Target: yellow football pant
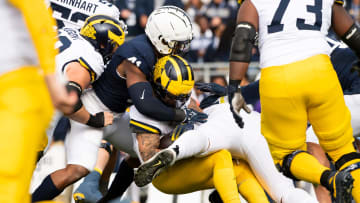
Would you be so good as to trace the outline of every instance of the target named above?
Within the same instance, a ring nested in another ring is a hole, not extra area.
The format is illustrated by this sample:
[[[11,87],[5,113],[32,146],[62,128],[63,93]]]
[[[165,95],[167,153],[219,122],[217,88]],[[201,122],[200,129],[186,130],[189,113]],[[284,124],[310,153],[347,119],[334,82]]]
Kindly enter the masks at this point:
[[[46,137],[45,132],[52,115],[53,109],[49,95],[42,75],[38,72],[38,68],[32,67],[24,67],[0,76],[0,134],[2,142],[0,142],[0,155],[1,159],[0,172],[0,202],[5,203],[23,203],[30,202],[29,187],[32,174],[35,164],[37,151],[40,147],[40,140]]]
[[[234,163],[228,158],[229,151],[223,150],[205,157],[187,159],[179,161],[174,165],[164,171],[157,177],[153,181],[154,186],[163,192],[170,194],[183,194],[216,187],[220,195],[224,202],[240,202],[238,192],[238,191],[250,202],[256,203],[269,202],[263,190],[248,165],[243,161],[234,161]],[[229,175],[228,173],[220,173],[220,176],[214,178],[215,174],[219,167],[224,166],[224,160],[230,161],[235,173],[238,188],[231,192],[227,191],[233,183],[230,179],[234,179],[233,175]]]
[[[322,147],[334,161],[338,160],[342,155],[355,151],[352,143],[354,140],[350,120],[350,113],[345,104],[341,87],[336,74],[332,66],[329,56],[325,55],[316,55],[307,59],[286,65],[270,67],[261,70],[260,89],[260,95],[262,112],[261,117],[261,130],[268,142],[270,150],[275,162],[278,163],[288,154],[296,150],[305,148],[306,130],[308,120],[311,123]],[[315,167],[300,166],[300,164],[320,164],[315,159],[306,161],[299,159],[301,161],[294,161],[291,166],[291,170],[302,174],[292,174],[299,177],[304,177],[316,174],[320,174],[324,168],[319,168],[317,172],[313,171]],[[304,170],[293,170],[297,167],[303,167]],[[355,178],[360,180],[360,176],[352,174]],[[355,183],[355,187],[359,188],[358,183]],[[320,180],[320,177],[316,177],[315,180]],[[359,196],[360,192],[356,194]]]

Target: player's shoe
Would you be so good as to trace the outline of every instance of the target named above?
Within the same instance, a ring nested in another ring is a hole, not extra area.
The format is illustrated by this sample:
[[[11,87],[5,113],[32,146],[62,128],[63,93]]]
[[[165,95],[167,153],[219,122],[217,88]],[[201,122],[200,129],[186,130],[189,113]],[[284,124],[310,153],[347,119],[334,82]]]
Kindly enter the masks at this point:
[[[164,149],[156,154],[151,158],[142,164],[140,166],[136,172],[135,173],[134,180],[136,185],[140,187],[142,187],[152,182],[152,181],[162,170],[171,165],[175,162],[176,154],[175,150],[173,149]]]
[[[330,176],[329,180],[330,186],[330,191],[332,195],[335,200],[335,203],[351,203],[352,201],[352,194],[353,184],[354,180],[350,172],[346,171],[334,171]]]
[[[214,191],[210,193],[209,198],[209,202],[212,203],[223,203],[223,202],[218,192],[216,191],[218,190],[214,190]]]
[[[87,175],[84,180],[80,185],[75,191],[73,195],[73,197],[76,203],[95,203],[101,199],[103,195],[102,194],[99,190],[99,180],[101,176],[99,172],[95,171],[93,171]]]

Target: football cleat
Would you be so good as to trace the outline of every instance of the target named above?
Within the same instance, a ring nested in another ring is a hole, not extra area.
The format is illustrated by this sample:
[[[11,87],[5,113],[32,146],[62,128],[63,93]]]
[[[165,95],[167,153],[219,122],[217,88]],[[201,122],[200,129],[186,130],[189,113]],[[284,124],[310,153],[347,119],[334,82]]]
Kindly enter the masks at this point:
[[[351,203],[352,201],[352,194],[353,184],[354,180],[351,174],[347,171],[333,171],[329,179],[330,191],[332,195],[335,200],[335,203]]]
[[[101,199],[103,195],[102,194],[99,190],[99,180],[101,176],[99,172],[95,171],[92,171],[91,173],[86,176],[84,180],[80,185],[75,191],[73,195],[73,197],[76,203],[95,203]]]
[[[140,187],[142,187],[152,182],[153,179],[160,174],[160,172],[166,168],[166,167],[170,166],[175,162],[176,154],[175,150],[171,149],[164,149],[156,154],[151,158],[142,164],[140,166],[136,172],[135,173],[134,180],[136,185]]]

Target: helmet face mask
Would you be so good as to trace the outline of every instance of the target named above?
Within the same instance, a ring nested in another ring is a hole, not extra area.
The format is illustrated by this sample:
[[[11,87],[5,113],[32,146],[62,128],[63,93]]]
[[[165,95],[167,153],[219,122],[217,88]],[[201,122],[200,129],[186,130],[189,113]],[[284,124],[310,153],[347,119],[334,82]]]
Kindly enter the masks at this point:
[[[162,57],[158,60],[155,66],[153,73],[153,87],[155,93],[166,105],[178,108],[182,107],[186,103],[190,97],[192,90],[194,86],[194,78],[193,71],[191,67],[186,60],[177,55],[170,55]]]
[[[117,20],[105,15],[95,15],[86,19],[84,26],[80,29],[80,34],[94,46],[95,50],[99,52],[102,56],[105,64],[110,60],[115,49],[123,44],[125,39],[125,35],[127,31],[127,28],[125,24],[120,22]]]
[[[163,55],[174,54],[182,54],[188,51],[190,46],[190,43],[193,38],[193,32],[192,23],[189,17],[186,12],[179,8],[174,6],[162,6],[151,13],[148,20],[145,28],[145,32],[147,36],[150,40],[153,45],[159,53]]]

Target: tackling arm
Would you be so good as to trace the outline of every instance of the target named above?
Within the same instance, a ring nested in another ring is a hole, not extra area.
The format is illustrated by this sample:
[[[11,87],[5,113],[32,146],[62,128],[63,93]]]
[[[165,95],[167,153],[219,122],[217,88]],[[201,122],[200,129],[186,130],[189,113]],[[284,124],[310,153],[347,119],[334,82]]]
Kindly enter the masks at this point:
[[[153,95],[153,90],[149,82],[143,72],[133,64],[126,60],[124,60],[119,66],[119,68],[124,70],[127,80],[126,80],[129,93],[132,100],[137,109],[143,114],[152,118],[156,119],[160,121],[184,121],[186,117],[184,110],[171,108],[162,103],[162,102]]]
[[[341,37],[342,41],[343,41],[355,52],[358,57],[360,56],[360,28],[359,28],[351,17],[342,6],[342,5],[336,3],[333,5],[332,14],[332,26],[336,34]]]

